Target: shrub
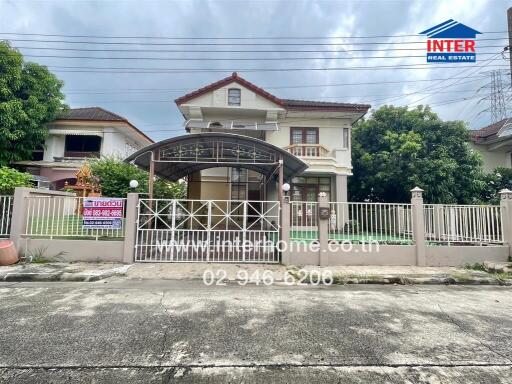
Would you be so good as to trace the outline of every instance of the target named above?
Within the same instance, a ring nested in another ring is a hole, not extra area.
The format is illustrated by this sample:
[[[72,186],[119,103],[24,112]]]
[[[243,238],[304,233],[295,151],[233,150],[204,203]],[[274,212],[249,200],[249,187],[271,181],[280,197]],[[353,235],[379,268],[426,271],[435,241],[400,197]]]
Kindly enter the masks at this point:
[[[125,197],[129,192],[148,193],[148,187],[149,173],[138,168],[134,165],[126,163],[121,159],[114,157],[106,157],[101,159],[91,161],[90,165],[93,176],[101,187],[102,195],[106,197]],[[162,198],[166,199],[175,198],[183,198],[185,194],[185,184],[174,183],[161,179],[156,178],[154,185],[154,198]],[[130,180],[137,180],[139,185],[135,190],[129,187]]]
[[[31,186],[32,175],[28,174],[29,173],[20,172],[12,168],[2,166],[0,169],[0,195],[13,195],[15,187],[27,187]]]

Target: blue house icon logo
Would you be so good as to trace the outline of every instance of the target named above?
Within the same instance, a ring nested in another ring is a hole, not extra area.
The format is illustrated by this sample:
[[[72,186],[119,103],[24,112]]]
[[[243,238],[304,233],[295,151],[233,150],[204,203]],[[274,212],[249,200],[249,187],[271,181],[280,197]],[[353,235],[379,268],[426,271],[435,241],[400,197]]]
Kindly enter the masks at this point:
[[[476,35],[482,33],[454,20],[451,19],[419,33],[427,36],[427,62],[445,63],[462,62],[476,62]]]

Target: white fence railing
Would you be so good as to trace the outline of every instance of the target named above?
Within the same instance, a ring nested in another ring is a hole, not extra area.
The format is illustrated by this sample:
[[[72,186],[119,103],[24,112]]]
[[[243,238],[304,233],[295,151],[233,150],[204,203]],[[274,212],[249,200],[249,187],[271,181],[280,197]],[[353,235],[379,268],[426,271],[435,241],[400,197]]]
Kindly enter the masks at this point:
[[[88,198],[69,196],[53,196],[30,196],[25,198],[26,214],[26,223],[24,237],[33,237],[79,239],[90,238],[99,239],[120,238],[124,238],[124,215],[123,218],[123,226],[119,229],[112,229],[108,228],[96,229],[83,228],[83,201]],[[126,205],[126,199],[124,199],[124,208]]]
[[[187,200],[150,199],[139,199],[135,261],[152,262],[204,262],[275,263],[279,261],[276,245],[279,239],[280,217],[280,203],[275,201]]]
[[[500,206],[481,205],[455,205],[425,204],[424,209],[425,233],[426,240],[432,244],[439,243],[451,245],[464,243],[477,245],[488,244],[503,244],[502,209]]]
[[[9,195],[0,195],[0,239],[2,238],[4,239],[9,237],[10,232],[11,222],[13,203],[13,196]]]
[[[291,227],[290,234],[290,240],[307,241],[318,241],[318,202],[300,201],[291,201],[290,206],[290,223]]]
[[[412,244],[413,240],[412,235],[412,204],[382,203],[335,202],[330,202],[330,216],[328,232],[328,239],[332,241],[344,241],[361,242],[376,241],[393,244]]]

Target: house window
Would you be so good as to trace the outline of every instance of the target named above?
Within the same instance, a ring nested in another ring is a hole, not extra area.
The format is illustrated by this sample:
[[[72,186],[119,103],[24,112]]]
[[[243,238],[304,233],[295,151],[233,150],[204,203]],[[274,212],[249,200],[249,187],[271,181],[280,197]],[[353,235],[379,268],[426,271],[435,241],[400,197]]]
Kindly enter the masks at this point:
[[[331,181],[330,177],[296,177],[291,180],[292,200],[297,201],[317,201],[319,192],[326,192],[328,199],[330,199],[331,191]]]
[[[101,141],[101,137],[96,136],[80,135],[66,135],[65,144],[65,148],[64,157],[99,157],[100,153]]]
[[[33,161],[39,161],[43,160],[44,156],[44,147],[41,145],[32,151],[32,154],[30,158]]]
[[[319,143],[319,135],[318,128],[306,128],[292,127],[290,131],[290,144],[295,145],[292,149],[292,153],[296,156],[319,156],[318,148],[317,144]]]
[[[303,128],[291,127],[291,144],[318,144],[318,128]]]
[[[241,90],[239,89],[233,88],[228,90],[228,105],[233,106],[240,106],[241,104]]]
[[[342,148],[347,149],[351,148],[350,147],[350,137],[349,128],[343,128],[342,131]]]

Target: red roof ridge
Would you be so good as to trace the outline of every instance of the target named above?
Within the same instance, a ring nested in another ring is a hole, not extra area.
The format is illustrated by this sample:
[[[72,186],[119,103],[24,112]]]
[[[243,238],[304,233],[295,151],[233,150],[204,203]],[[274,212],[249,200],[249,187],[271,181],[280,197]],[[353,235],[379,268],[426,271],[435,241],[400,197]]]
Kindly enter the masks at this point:
[[[216,82],[207,85],[187,94],[186,94],[174,100],[177,105],[185,103],[190,100],[197,97],[209,92],[220,88],[232,82],[236,82],[251,90],[265,98],[279,105],[282,105],[282,100],[259,87],[252,83],[246,80],[239,76],[237,72],[233,72],[231,75]]]
[[[340,108],[360,110],[362,109],[367,110],[372,106],[365,104],[357,104],[333,102],[313,101],[289,99],[282,99],[270,93],[239,76],[237,72],[233,72],[231,75],[218,81],[205,86],[175,99],[175,102],[178,106],[206,93],[213,91],[233,82],[235,82],[249,89],[267,99],[284,108],[296,109],[300,108],[304,109],[333,108]]]

